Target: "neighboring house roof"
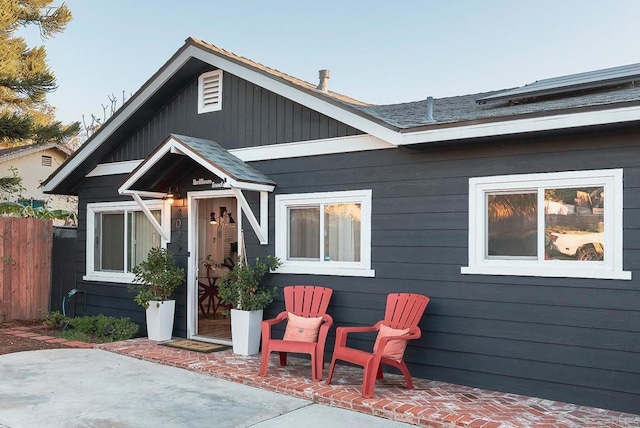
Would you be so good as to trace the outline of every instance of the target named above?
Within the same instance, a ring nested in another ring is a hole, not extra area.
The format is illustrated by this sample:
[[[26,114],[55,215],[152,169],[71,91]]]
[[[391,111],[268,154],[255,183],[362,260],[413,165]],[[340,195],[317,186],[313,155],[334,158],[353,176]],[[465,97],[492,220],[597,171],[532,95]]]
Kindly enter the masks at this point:
[[[534,100],[535,102],[479,104],[475,101],[506,91],[500,91],[437,99],[433,101],[433,121],[427,120],[427,101],[423,100],[401,104],[373,105],[330,91],[320,91],[315,85],[197,39],[189,37],[183,46],[64,164],[50,176],[43,186],[46,192],[73,193],[76,184],[141,123],[147,121],[178,91],[195,77],[215,67],[248,81],[395,146],[451,141],[532,132],[550,131],[625,122],[640,121],[640,88],[622,87],[561,95],[554,97]]]
[[[5,162],[50,149],[54,147],[67,155],[71,155],[72,150],[65,146],[59,143],[52,143],[34,144],[28,145],[9,148],[4,149],[0,149],[0,162]]]

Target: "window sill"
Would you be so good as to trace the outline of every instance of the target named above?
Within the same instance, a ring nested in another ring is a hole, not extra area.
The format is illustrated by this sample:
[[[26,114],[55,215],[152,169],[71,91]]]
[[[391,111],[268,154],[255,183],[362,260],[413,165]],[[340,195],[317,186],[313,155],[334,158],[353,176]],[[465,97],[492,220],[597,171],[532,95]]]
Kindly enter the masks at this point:
[[[96,272],[91,274],[85,275],[81,278],[85,281],[106,282],[115,283],[119,283],[132,284],[134,279],[134,275],[130,274],[109,274]]]
[[[494,275],[525,276],[548,277],[580,278],[603,279],[631,280],[631,271],[616,271],[604,269],[591,268],[587,268],[583,266],[579,268],[573,268],[535,265],[530,267],[481,266],[473,266],[461,267],[461,274]]]
[[[320,275],[335,276],[369,277],[375,277],[375,270],[358,268],[341,268],[333,267],[311,266],[288,266],[284,264],[273,273],[288,274]]]

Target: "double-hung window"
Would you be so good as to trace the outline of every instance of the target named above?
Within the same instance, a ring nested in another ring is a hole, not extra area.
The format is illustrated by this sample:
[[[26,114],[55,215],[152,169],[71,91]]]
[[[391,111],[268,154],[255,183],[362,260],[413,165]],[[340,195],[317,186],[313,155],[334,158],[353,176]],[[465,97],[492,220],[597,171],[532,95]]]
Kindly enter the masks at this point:
[[[461,268],[464,274],[514,275],[617,279],[631,279],[631,273],[622,270],[623,206],[623,171],[618,169],[471,178],[469,182],[469,266]]]
[[[135,266],[145,259],[150,249],[154,247],[161,247],[165,245],[161,236],[138,205],[134,203],[103,203],[87,204],[87,246],[86,275],[84,279],[114,282],[131,282],[133,278],[131,271]],[[165,210],[165,203],[161,201],[152,201],[145,204],[159,224],[164,225],[169,224],[169,219],[162,217],[169,214],[169,210]]]
[[[276,195],[276,240],[275,247],[276,255],[283,263],[277,272],[286,273],[355,276],[374,276],[374,272],[371,268],[371,190],[280,195]]]

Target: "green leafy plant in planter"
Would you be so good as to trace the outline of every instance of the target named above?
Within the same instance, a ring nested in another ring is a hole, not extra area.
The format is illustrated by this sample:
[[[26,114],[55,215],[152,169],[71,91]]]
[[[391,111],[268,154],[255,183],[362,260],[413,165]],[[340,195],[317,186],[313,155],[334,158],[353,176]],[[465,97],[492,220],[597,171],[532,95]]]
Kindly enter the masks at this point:
[[[283,263],[276,257],[268,256],[263,260],[256,258],[253,267],[247,263],[238,265],[221,279],[218,284],[218,295],[222,302],[230,306],[234,309],[249,311],[260,310],[272,303],[277,293],[277,287],[265,287],[259,283],[265,275],[279,267]]]
[[[185,276],[184,269],[178,267],[171,253],[165,249],[154,247],[149,252],[146,260],[140,263],[131,270],[135,274],[134,282],[129,291],[137,293],[134,298],[135,302],[147,309],[150,301],[167,301],[171,295],[184,280]]]

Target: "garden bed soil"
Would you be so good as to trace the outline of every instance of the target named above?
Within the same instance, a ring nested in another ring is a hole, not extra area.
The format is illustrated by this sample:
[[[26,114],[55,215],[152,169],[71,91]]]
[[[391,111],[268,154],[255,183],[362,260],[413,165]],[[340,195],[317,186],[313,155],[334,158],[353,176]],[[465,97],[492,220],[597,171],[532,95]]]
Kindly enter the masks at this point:
[[[48,343],[43,341],[19,337],[3,333],[3,330],[18,327],[29,327],[34,329],[29,332],[39,333],[43,335],[54,336],[56,332],[46,327],[41,321],[33,320],[27,321],[17,320],[6,322],[0,322],[0,355],[24,351],[55,349],[64,348],[65,346],[58,344]]]

